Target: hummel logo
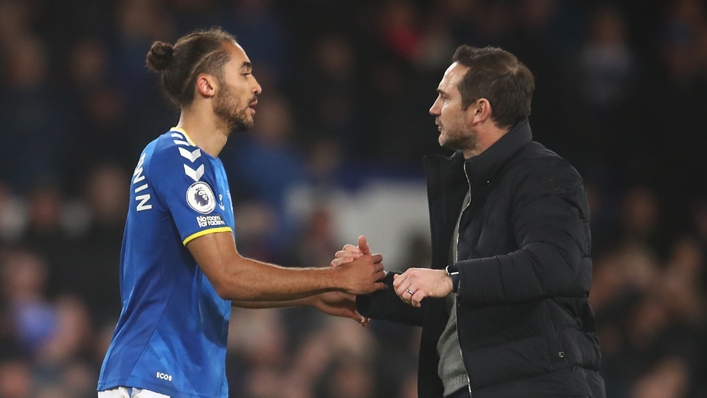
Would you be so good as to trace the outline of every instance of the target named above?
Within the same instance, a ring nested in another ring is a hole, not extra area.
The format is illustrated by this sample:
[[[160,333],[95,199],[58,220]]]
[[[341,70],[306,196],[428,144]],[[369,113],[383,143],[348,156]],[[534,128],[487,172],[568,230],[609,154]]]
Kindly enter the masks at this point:
[[[183,148],[179,147],[179,151],[182,157],[189,159],[192,163],[201,156],[201,153],[199,148],[198,148],[191,152]]]
[[[204,173],[204,166],[203,164],[200,166],[195,170],[186,165],[184,165],[184,170],[186,175],[190,177],[195,181],[199,181],[201,177]]]

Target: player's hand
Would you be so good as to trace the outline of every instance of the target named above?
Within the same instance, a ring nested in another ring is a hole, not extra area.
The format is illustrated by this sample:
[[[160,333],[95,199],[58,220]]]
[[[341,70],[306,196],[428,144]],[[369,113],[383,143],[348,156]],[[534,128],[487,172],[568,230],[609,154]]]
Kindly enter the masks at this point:
[[[314,307],[329,315],[350,318],[354,320],[362,326],[366,326],[370,322],[370,318],[363,317],[356,310],[355,296],[345,293],[332,291],[315,296]]]
[[[367,294],[380,290],[386,289],[386,285],[382,281],[385,277],[384,267],[382,263],[382,257],[379,253],[374,255],[364,255],[350,262],[338,265],[337,267],[343,280],[342,286],[345,293],[356,295]]]
[[[371,255],[373,254],[367,242],[366,237],[362,235],[358,239],[358,246],[354,246],[350,244],[346,244],[343,249],[335,253],[335,259],[330,263],[333,267],[350,262],[364,255]]]
[[[398,296],[406,303],[419,308],[423,299],[427,297],[443,298],[453,291],[453,286],[451,278],[445,270],[441,270],[422,268],[410,268],[405,273],[393,276],[394,280],[393,285]]]

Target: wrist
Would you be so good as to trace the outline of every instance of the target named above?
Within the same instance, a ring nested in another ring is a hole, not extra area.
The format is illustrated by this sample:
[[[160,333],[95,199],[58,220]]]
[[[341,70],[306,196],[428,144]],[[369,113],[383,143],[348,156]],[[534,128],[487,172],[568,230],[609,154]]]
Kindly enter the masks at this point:
[[[327,274],[325,282],[327,285],[325,290],[330,291],[346,292],[349,288],[348,284],[347,271],[347,264],[343,264],[334,268],[330,268],[331,275]]]
[[[460,276],[458,268],[454,265],[448,265],[445,269],[446,272],[448,277],[450,278],[452,286],[452,292],[457,293],[458,291],[460,280]]]

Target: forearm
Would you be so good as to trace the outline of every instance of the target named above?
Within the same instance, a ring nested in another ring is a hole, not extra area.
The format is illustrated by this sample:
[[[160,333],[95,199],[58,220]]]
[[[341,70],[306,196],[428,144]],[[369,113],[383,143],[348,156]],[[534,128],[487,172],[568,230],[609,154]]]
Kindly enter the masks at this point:
[[[252,309],[273,308],[299,307],[306,306],[313,306],[315,303],[314,296],[310,296],[304,298],[292,300],[269,301],[241,300],[232,300],[232,306],[236,307]]]
[[[237,253],[233,236],[228,233],[222,232],[201,236],[188,243],[187,247],[221,298],[237,302],[248,301],[273,302],[296,300],[322,293],[334,291],[340,291],[352,294],[369,293],[385,286],[376,282],[384,277],[381,255],[365,256],[341,267],[305,268],[287,268],[246,258]]]
[[[344,289],[335,268],[286,268],[242,257],[236,263],[229,267],[224,274],[223,280],[219,281],[217,289],[224,298],[241,303],[253,302],[249,308],[261,308],[273,306],[289,306],[288,301],[294,305],[301,304],[303,299],[321,293]]]
[[[460,283],[458,293],[459,301],[470,303],[489,303],[529,301],[548,296],[560,294],[568,288],[576,278],[581,262],[581,254],[578,249],[567,251],[559,249],[555,244],[536,242],[512,253],[486,258],[462,261],[457,263],[460,274]]]

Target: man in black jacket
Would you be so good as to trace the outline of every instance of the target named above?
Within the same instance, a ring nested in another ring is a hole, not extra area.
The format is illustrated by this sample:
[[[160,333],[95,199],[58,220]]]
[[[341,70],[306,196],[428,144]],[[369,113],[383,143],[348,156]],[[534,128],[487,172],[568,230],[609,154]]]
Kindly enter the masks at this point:
[[[389,289],[356,298],[358,310],[364,316],[423,327],[419,361],[418,390],[419,398],[605,397],[604,384],[598,372],[600,361],[599,344],[588,299],[591,282],[589,211],[582,178],[568,162],[533,140],[528,120],[534,83],[533,75],[515,56],[501,49],[460,46],[438,87],[439,95],[430,110],[440,130],[439,144],[457,151],[449,158],[438,156],[425,158],[433,253],[431,269],[412,268],[401,274],[389,273],[386,279]],[[358,247],[348,245],[336,255],[335,265],[371,252],[363,236]]]

